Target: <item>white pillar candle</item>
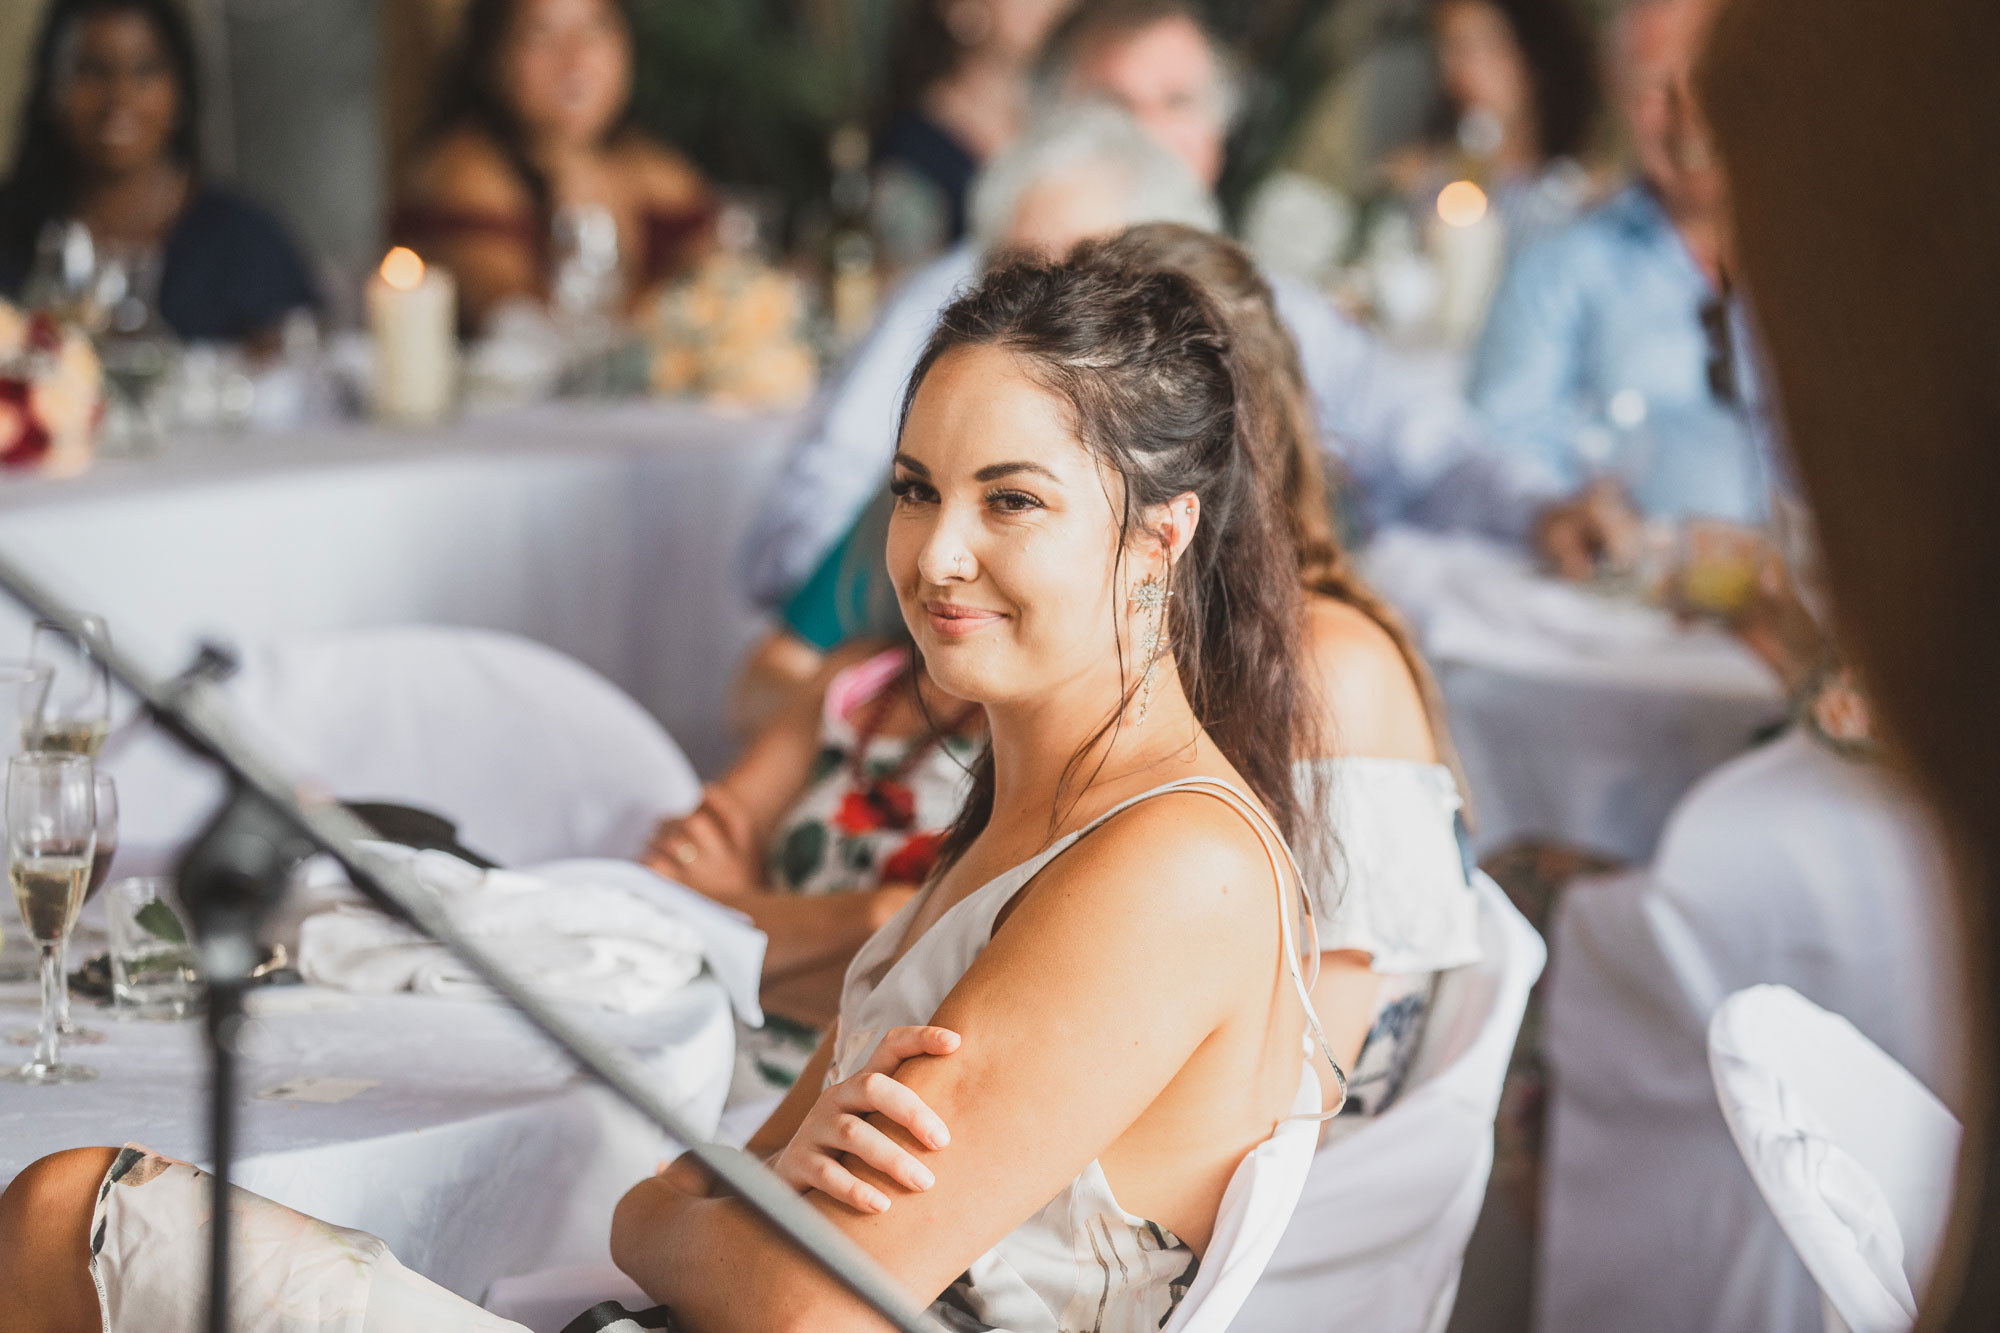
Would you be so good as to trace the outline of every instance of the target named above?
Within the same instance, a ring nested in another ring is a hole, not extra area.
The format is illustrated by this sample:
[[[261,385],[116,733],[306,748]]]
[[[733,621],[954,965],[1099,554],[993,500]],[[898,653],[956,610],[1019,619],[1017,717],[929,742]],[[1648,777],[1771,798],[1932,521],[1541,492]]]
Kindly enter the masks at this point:
[[[447,418],[453,405],[457,365],[455,282],[450,273],[426,266],[421,258],[409,249],[398,247],[390,251],[379,270],[368,282],[366,301],[374,348],[373,410],[380,419],[409,423],[433,423]]]
[[[1431,242],[1439,267],[1441,289],[1437,316],[1439,333],[1449,345],[1463,345],[1478,333],[1505,258],[1505,228],[1490,206],[1485,192],[1473,181],[1453,181],[1440,192]]]

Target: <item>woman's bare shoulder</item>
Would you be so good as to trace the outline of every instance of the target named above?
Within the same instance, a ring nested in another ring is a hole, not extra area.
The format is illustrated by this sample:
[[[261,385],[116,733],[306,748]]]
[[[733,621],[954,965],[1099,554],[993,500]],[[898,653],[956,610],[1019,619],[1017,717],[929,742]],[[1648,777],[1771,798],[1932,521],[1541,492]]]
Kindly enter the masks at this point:
[[[467,127],[443,134],[419,155],[407,179],[406,198],[410,203],[430,208],[503,213],[517,212],[531,206],[528,191],[500,147],[490,136]]]
[[[642,132],[634,131],[624,136],[612,151],[615,163],[633,184],[645,207],[650,211],[671,212],[696,206],[706,201],[710,190],[703,175],[686,156],[670,145]]]
[[[1435,762],[1437,750],[1420,688],[1394,638],[1377,621],[1355,606],[1327,596],[1308,597],[1309,637],[1309,671],[1322,708],[1321,727],[1323,742],[1336,754]]]

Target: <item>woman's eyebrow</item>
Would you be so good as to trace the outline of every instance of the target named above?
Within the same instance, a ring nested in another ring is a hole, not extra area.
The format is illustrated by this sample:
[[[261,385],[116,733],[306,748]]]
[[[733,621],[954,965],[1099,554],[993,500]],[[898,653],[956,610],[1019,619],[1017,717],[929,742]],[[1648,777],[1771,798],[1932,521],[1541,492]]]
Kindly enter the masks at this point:
[[[922,478],[929,478],[930,474],[929,469],[919,462],[905,453],[898,451],[892,460],[893,464],[904,468]]]
[[[1022,461],[995,463],[978,470],[974,475],[976,480],[983,482],[998,480],[1009,475],[1023,472],[1037,474],[1053,482],[1060,482],[1060,478],[1047,468],[1035,463]]]

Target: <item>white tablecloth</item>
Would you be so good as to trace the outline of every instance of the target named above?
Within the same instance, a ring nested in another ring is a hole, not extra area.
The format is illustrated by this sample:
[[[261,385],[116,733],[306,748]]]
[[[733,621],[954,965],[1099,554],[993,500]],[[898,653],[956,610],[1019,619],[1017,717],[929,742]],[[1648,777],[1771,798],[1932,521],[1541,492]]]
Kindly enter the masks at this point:
[[[163,457],[104,461],[79,479],[0,482],[0,546],[80,606],[106,614],[116,637],[160,669],[179,669],[202,634],[243,642],[293,632],[403,623],[455,624],[512,631],[548,644],[595,668],[656,714],[702,772],[716,772],[733,750],[723,712],[736,661],[763,623],[738,592],[737,546],[786,441],[790,418],[728,416],[685,404],[561,404],[469,419],[426,433],[357,426],[291,435],[172,441]],[[21,651],[27,624],[11,603],[0,602],[0,655]]]
[[[498,1004],[411,996],[362,996],[298,987],[270,989],[253,998],[267,1007],[246,1035],[237,1183],[313,1215],[380,1235],[406,1265],[475,1300],[496,1277],[558,1264],[607,1261],[609,1219],[617,1197],[675,1149],[605,1091],[582,1081],[553,1047]],[[53,1087],[0,1084],[0,1182],[40,1155],[66,1147],[130,1140],[197,1163],[208,1160],[203,1057],[199,1023],[119,1023],[110,1012],[78,1003],[77,1019],[109,1032],[107,1044],[72,1048],[67,1055],[102,1072],[93,1083]],[[656,1069],[663,1092],[706,1134],[719,1118],[733,1061],[734,1031],[723,989],[706,975],[685,989],[669,1009],[641,1018],[590,1015]],[[377,1084],[335,1105],[257,1095],[304,1076],[373,1079]],[[0,1003],[0,1027],[31,1023],[34,1011],[25,986],[8,986]],[[0,1047],[0,1059],[25,1058],[21,1047]]]
[[[1366,553],[1366,570],[1378,589],[1406,616],[1437,673],[1475,808],[1475,850],[1482,855],[1522,837],[1554,838],[1636,861],[1648,857],[1673,806],[1694,781],[1744,748],[1758,729],[1783,715],[1784,698],[1771,674],[1735,640],[1714,625],[1681,625],[1667,612],[1605,597],[1540,576],[1522,553],[1478,539],[1393,530],[1380,535]]]

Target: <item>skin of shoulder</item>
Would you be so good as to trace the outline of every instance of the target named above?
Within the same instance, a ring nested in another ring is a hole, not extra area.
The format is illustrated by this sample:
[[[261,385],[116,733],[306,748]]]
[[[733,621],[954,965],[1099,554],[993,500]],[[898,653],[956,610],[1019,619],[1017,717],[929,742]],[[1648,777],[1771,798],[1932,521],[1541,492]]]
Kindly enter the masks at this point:
[[[1311,678],[1321,705],[1321,745],[1340,755],[1436,762],[1438,754],[1419,688],[1395,642],[1378,623],[1353,606],[1325,596],[1308,597]]]
[[[1229,1174],[1287,1110],[1298,1079],[1298,1030],[1280,1007],[1276,892],[1269,860],[1244,817],[1210,795],[1170,792],[1122,813],[1058,858],[1032,883],[931,1020],[962,1034],[964,1044],[951,1057],[909,1060],[894,1075],[941,1115],[953,1134],[947,1149],[934,1153],[879,1116],[873,1122],[924,1161],[937,1177],[932,1189],[915,1194],[850,1159],[850,1167],[890,1195],[890,1211],[866,1217],[813,1193],[806,1197],[923,1302],[931,1299],[1097,1159],[1121,1162],[1114,1182],[1125,1207],[1174,1228],[1202,1249]],[[839,1330],[880,1326],[730,1200],[683,1203],[654,1245],[642,1245],[631,1226],[613,1240],[622,1262],[651,1293],[704,1327]],[[647,1205],[643,1198],[620,1207],[640,1227]],[[1137,1141],[1151,1156],[1124,1151]]]
[[[648,209],[665,213],[685,209],[703,203],[709,192],[705,178],[689,159],[669,145],[639,131],[632,131],[623,136],[612,150],[612,155],[621,171],[627,172],[637,187],[638,195]]]
[[[525,212],[532,206],[528,194],[498,146],[488,136],[471,129],[458,129],[445,134],[420,158],[410,174],[408,194],[411,202],[428,207],[508,216]]]

